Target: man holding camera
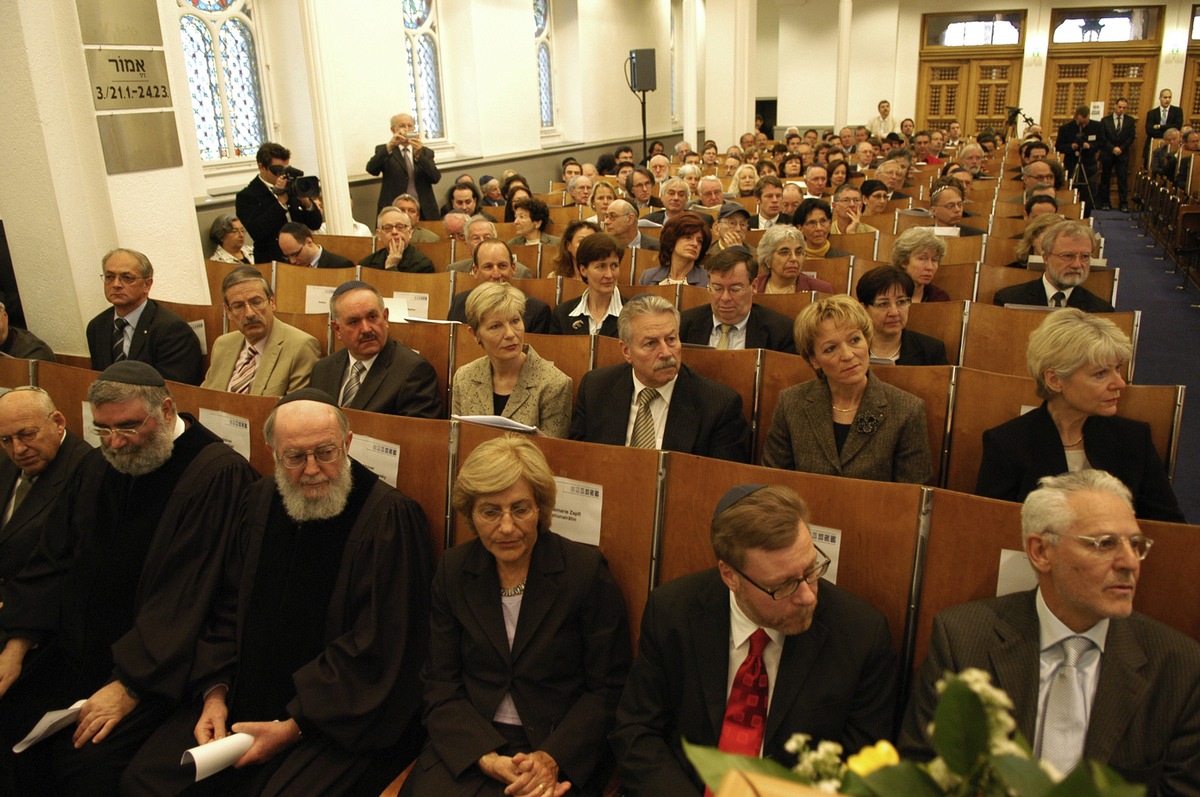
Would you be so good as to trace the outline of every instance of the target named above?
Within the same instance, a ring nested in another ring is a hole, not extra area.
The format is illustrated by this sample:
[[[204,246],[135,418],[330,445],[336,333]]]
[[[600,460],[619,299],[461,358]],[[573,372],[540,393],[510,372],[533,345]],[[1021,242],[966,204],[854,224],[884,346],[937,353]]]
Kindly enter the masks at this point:
[[[410,114],[401,113],[392,117],[390,124],[392,136],[387,143],[376,146],[374,154],[366,166],[366,171],[373,175],[383,175],[377,208],[377,212],[392,204],[392,199],[402,193],[418,197],[421,217],[425,219],[435,219],[439,217],[437,198],[432,187],[441,180],[441,174],[435,162],[433,151],[424,146],[417,133],[415,120]]]
[[[282,227],[289,222],[298,222],[311,229],[318,229],[323,223],[323,215],[311,198],[297,196],[293,184],[295,178],[303,173],[289,167],[290,151],[278,143],[266,142],[259,147],[256,158],[260,175],[236,195],[236,214],[255,242],[255,260],[262,263],[285,259],[279,247],[278,238]]]

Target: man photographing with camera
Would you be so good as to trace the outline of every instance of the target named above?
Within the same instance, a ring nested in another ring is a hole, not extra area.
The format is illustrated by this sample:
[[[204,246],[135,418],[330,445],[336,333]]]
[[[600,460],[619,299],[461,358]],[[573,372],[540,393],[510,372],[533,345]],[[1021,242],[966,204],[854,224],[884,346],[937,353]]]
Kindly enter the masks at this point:
[[[1099,188],[1097,155],[1103,148],[1103,131],[1100,123],[1090,120],[1090,107],[1081,104],[1075,110],[1073,119],[1060,126],[1054,148],[1063,155],[1063,165],[1071,179],[1071,185],[1081,191],[1081,198],[1086,201],[1088,209],[1095,207]]]
[[[401,113],[391,117],[390,124],[392,136],[386,143],[376,146],[374,154],[366,165],[366,171],[372,175],[382,175],[377,211],[392,205],[392,199],[400,194],[408,194],[417,198],[420,206],[421,218],[428,220],[440,217],[438,203],[432,187],[441,180],[441,174],[435,162],[432,150],[424,146],[417,131],[415,118],[406,113]]]
[[[284,261],[285,257],[279,247],[278,238],[282,227],[289,222],[298,222],[311,229],[318,229],[323,222],[322,213],[304,189],[300,171],[289,167],[290,151],[278,143],[266,142],[259,147],[256,158],[260,174],[236,195],[236,215],[255,242],[255,262]],[[315,182],[316,178],[304,178]]]

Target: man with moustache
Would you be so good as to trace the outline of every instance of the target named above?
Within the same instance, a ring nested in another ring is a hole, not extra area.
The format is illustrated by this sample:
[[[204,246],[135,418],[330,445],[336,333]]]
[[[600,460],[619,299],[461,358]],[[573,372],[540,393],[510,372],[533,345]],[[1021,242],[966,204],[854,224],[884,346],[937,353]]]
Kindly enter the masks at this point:
[[[1090,259],[1097,241],[1096,233],[1084,222],[1067,220],[1057,223],[1045,231],[1041,245],[1045,262],[1045,271],[1042,278],[1001,289],[994,295],[994,304],[1002,306],[1008,304],[1032,305],[1046,307],[1074,307],[1085,312],[1115,312],[1111,304],[1082,287],[1090,272]]]
[[[570,439],[615,445],[671,450],[740,462],[749,462],[749,428],[742,411],[742,399],[734,390],[695,373],[680,363],[679,313],[671,302],[654,295],[643,295],[623,304],[618,321],[619,338],[626,363],[588,371],[580,383],[569,435]]]
[[[311,335],[274,318],[275,300],[270,285],[260,272],[248,265],[231,270],[221,282],[225,309],[231,326],[238,328],[217,338],[213,345],[210,367],[202,388],[252,395],[278,396],[307,385],[314,365],[321,355],[320,347]]]
[[[427,654],[431,570],[430,533],[423,509],[348,455],[352,434],[347,420],[328,394],[310,387],[282,397],[264,424],[264,435],[276,458],[275,473],[250,486],[225,566],[227,575],[208,630],[198,645],[192,673],[193,700],[173,715],[144,746],[121,779],[123,796],[180,794],[192,784],[194,771],[179,764],[180,750],[241,732],[255,737],[252,745],[236,764],[203,781],[204,794],[378,794],[411,762],[422,745],[420,668]]]
[[[87,390],[95,434],[100,438],[102,458],[86,461],[77,471],[47,521],[42,539],[21,572],[10,581],[0,615],[0,742],[9,766],[16,765],[16,793],[27,795],[116,795],[118,777],[136,750],[185,695],[195,647],[222,576],[222,560],[244,490],[257,478],[247,461],[189,415],[178,413],[161,375],[145,362],[125,361],[109,366]],[[10,749],[46,711],[66,708],[81,699],[86,699],[74,723],[13,758]]]
[[[1148,795],[1200,794],[1200,696],[1194,677],[1200,670],[1200,644],[1175,630],[1132,610],[1141,563],[1154,541],[1143,535],[1135,518],[1130,491],[1119,479],[1104,471],[1086,469],[1040,479],[1040,487],[1026,496],[1021,513],[1023,546],[1037,577],[1037,589],[953,607],[935,616],[929,650],[910,701],[900,740],[902,749],[910,755],[932,754],[926,731],[937,702],[936,683],[944,673],[976,668],[990,672],[994,684],[1009,694],[1018,730],[1033,744],[1033,753],[1065,775],[1083,759],[1102,762],[1133,783],[1146,784]]]
[[[717,503],[709,535],[718,566],[668,582],[652,591],[643,614],[638,653],[617,710],[615,730],[610,734],[624,788],[629,795],[699,795],[704,784],[682,751],[681,739],[748,756],[770,758],[789,766],[795,761],[784,747],[795,732],[839,743],[849,751],[891,737],[897,682],[896,660],[885,616],[866,602],[822,579],[831,560],[812,543],[805,502],[788,487],[745,484],[732,487]]]
[[[337,287],[329,302],[332,331],[345,347],[318,361],[313,368],[311,386],[335,397],[341,407],[411,417],[438,418],[443,416],[442,395],[433,366],[419,354],[388,337],[388,311],[377,288],[361,281],[351,281]]]

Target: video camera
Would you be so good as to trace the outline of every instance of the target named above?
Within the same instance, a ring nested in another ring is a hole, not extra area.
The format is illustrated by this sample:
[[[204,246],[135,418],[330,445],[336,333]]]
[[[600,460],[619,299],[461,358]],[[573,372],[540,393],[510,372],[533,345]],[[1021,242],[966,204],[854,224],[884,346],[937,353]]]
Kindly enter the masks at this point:
[[[320,196],[321,190],[318,176],[306,176],[303,171],[294,167],[276,164],[270,167],[270,171],[277,176],[282,176],[286,178],[286,186],[282,189],[276,189],[281,193],[285,193],[293,197],[311,199]]]

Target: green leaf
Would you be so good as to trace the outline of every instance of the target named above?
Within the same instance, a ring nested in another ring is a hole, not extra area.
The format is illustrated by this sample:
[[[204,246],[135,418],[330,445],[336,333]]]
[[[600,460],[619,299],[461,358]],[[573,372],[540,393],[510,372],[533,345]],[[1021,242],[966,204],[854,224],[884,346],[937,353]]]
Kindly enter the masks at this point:
[[[1086,764],[1082,764],[1075,767],[1063,780],[1056,784],[1046,793],[1046,797],[1100,797],[1101,793]]]
[[[976,765],[980,757],[988,752],[988,730],[986,714],[979,696],[973,692],[967,684],[959,680],[950,680],[942,694],[935,713],[933,743],[934,748],[952,772],[963,777],[968,777]]]
[[[1101,795],[1105,797],[1144,797],[1146,790],[1144,785],[1127,783],[1118,773],[1105,765],[1091,760],[1088,764],[1093,780],[1097,786]]]
[[[1036,761],[1010,755],[993,756],[992,763],[995,771],[1009,787],[1022,797],[1044,797],[1054,784]]]
[[[876,795],[902,795],[906,797],[944,797],[945,792],[940,788],[930,775],[913,762],[902,760],[899,764],[878,769],[865,778],[865,782]]]
[[[867,783],[862,777],[851,771],[847,771],[839,788],[839,794],[849,797],[881,797]]]
[[[791,782],[808,783],[796,773],[771,759],[744,756],[723,751],[716,748],[691,744],[685,739],[681,741],[686,755],[705,783],[714,792],[718,790],[725,775],[730,770],[738,770],[767,775]]]

